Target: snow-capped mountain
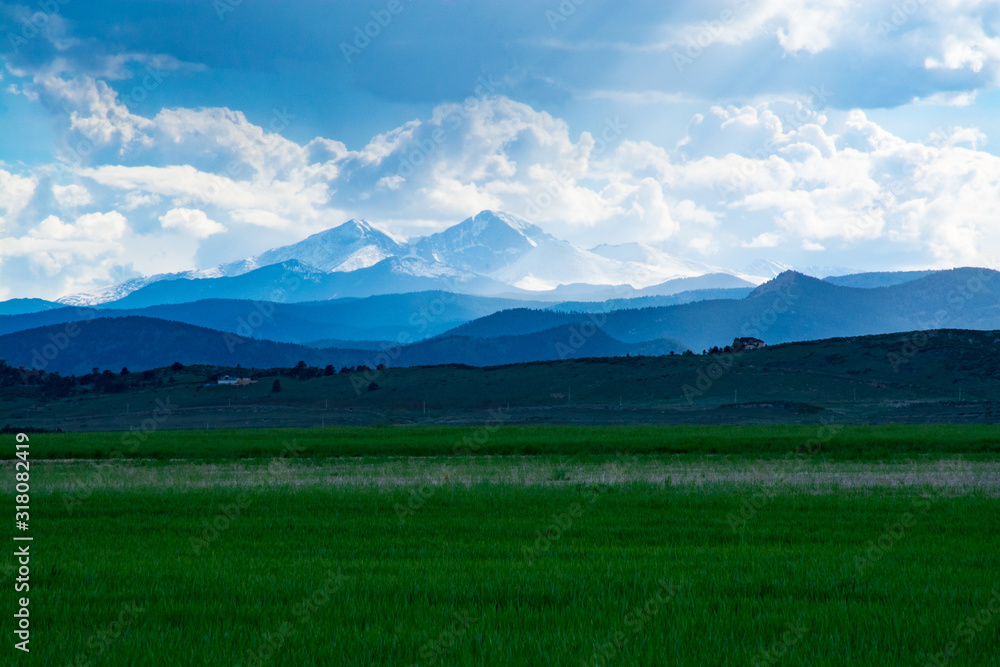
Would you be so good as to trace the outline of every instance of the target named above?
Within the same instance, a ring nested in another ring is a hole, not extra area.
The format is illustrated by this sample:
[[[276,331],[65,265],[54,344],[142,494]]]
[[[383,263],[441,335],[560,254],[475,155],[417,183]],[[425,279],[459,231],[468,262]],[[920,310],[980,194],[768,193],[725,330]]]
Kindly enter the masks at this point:
[[[69,306],[89,306],[115,302],[138,290],[158,282],[180,280],[192,280],[218,277],[222,275],[217,268],[200,271],[191,271],[134,277],[120,283],[90,291],[69,295],[59,298],[55,302]]]
[[[778,264],[753,265],[743,272],[726,271],[697,261],[676,257],[646,244],[602,245],[588,251],[551,235],[530,222],[504,212],[484,211],[440,232],[407,243],[365,220],[352,220],[287,246],[272,249],[252,257],[202,270],[134,278],[101,290],[64,297],[58,301],[70,305],[95,305],[115,302],[136,293],[129,301],[151,304],[166,299],[172,304],[225,294],[227,298],[260,299],[265,296],[277,301],[299,301],[349,295],[362,296],[433,289],[475,294],[534,292],[539,298],[561,286],[571,286],[581,294],[591,288],[598,300],[602,287],[621,286],[641,290],[671,281],[725,273],[758,284],[777,273]],[[281,288],[288,273],[308,273],[315,287],[288,292]],[[277,272],[261,270],[277,266]]]
[[[759,259],[751,263],[741,269],[741,273],[750,276],[754,276],[760,278],[761,282],[770,280],[784,272],[790,270],[794,270],[792,266],[766,259]]]
[[[795,269],[806,275],[822,279],[829,277],[841,276],[859,273],[859,270],[855,268],[839,266],[823,266],[812,265]]]
[[[488,275],[499,272],[515,263],[541,243],[547,246],[559,241],[533,224],[511,215],[492,211],[484,211],[441,232],[423,238],[414,244],[415,251],[419,255],[466,270]]]
[[[630,285],[637,288],[647,287],[674,278],[701,275],[720,270],[690,261],[678,260],[647,246],[650,253],[645,255],[626,248],[617,257],[613,246],[601,246],[607,254],[581,249],[566,241],[555,238],[530,222],[504,212],[485,211],[441,232],[421,239],[414,247],[418,253],[458,268],[488,276],[517,288],[534,291],[551,290],[560,285],[582,283],[594,285]]]
[[[136,277],[117,284],[94,290],[64,296],[56,300],[57,303],[78,307],[99,304],[117,300],[155,281],[155,277]]]
[[[613,264],[554,237],[527,221],[506,213],[491,211],[485,211],[443,231],[420,240],[415,246],[417,252],[456,267],[491,277],[514,287],[530,290],[547,290],[566,283],[587,282],[595,284],[613,284],[622,282]]]
[[[292,259],[259,268],[237,276],[190,280],[166,280],[154,282],[113,303],[113,308],[143,308],[168,304],[178,304],[210,299],[234,299],[288,303],[311,302],[342,298],[361,298],[377,294],[405,293],[435,290],[474,294],[495,294],[510,290],[509,286],[480,275],[462,271],[440,264],[429,264],[418,260],[390,257],[372,266],[352,271],[321,271],[296,259]]]
[[[724,269],[686,258],[677,257],[644,243],[632,242],[614,245],[602,244],[592,248],[590,252],[609,259],[641,266],[647,271],[658,278],[657,282],[679,278],[700,276],[712,273],[725,272]]]
[[[405,243],[365,220],[349,220],[341,225],[312,235],[297,243],[269,250],[259,255],[208,269],[133,278],[106,288],[62,297],[57,302],[73,306],[96,305],[117,301],[150,284],[166,280],[191,280],[241,276],[261,268],[294,260],[321,272],[348,272],[370,267],[388,258],[404,255],[406,251]]]
[[[795,267],[772,260],[758,259],[742,269],[738,275],[743,274],[743,277],[754,276],[758,283],[770,280],[784,272],[791,270],[806,275],[821,279],[831,276],[839,276],[857,273],[857,270],[848,267],[828,266],[815,266]]]
[[[240,275],[258,268],[294,259],[326,272],[349,271],[370,267],[387,258],[405,254],[404,243],[365,220],[352,219],[338,226],[310,236],[298,243],[270,250],[259,255],[218,267],[224,276]]]

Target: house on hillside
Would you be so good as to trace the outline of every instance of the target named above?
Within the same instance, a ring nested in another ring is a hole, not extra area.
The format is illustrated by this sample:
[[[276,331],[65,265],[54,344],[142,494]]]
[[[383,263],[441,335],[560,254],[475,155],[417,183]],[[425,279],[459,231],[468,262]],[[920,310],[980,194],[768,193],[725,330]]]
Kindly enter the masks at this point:
[[[741,337],[737,339],[740,349],[747,351],[760,349],[765,345],[764,341],[754,337]]]
[[[255,382],[250,378],[239,378],[226,375],[218,378],[218,385],[231,385],[242,386],[251,384]]]

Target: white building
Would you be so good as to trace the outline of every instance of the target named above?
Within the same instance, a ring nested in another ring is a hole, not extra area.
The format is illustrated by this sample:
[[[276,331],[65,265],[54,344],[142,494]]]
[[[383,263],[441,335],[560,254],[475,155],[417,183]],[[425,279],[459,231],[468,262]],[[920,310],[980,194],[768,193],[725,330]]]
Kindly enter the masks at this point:
[[[249,384],[252,382],[251,378],[238,378],[226,375],[219,378],[217,383],[220,385],[244,385]]]

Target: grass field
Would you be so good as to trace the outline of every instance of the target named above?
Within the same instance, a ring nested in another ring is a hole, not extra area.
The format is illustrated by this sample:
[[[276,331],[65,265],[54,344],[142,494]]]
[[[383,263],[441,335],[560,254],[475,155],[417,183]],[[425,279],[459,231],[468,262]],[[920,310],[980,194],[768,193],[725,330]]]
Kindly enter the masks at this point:
[[[731,665],[1000,665],[1000,458],[995,427],[903,427],[818,433],[816,427],[605,429],[521,427],[449,429],[405,428],[153,432],[121,461],[122,434],[40,434],[32,436],[32,654],[37,664],[391,665],[582,665],[628,664]],[[485,440],[471,455],[454,455],[454,448],[480,433]],[[13,461],[4,461],[0,472],[5,490],[13,496]],[[10,590],[9,558],[0,565],[3,589]]]
[[[374,456],[527,455],[543,454],[608,456],[619,453],[703,456],[713,454],[755,458],[806,454],[838,460],[887,460],[911,456],[963,455],[969,457],[1000,457],[1000,429],[995,425],[846,425],[688,426],[537,426],[503,425],[499,419],[476,426],[338,427],[324,428],[171,431],[157,430],[155,422],[150,429],[121,433],[48,433],[32,435],[32,454],[35,458],[66,459],[134,458],[227,460],[232,458]],[[0,457],[13,457],[14,448],[5,448]]]

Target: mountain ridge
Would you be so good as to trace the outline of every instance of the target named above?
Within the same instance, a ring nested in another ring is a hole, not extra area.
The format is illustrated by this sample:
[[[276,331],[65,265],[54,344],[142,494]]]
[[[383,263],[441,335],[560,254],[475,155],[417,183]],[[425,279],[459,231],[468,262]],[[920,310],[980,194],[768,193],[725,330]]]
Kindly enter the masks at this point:
[[[484,210],[439,232],[406,241],[363,219],[354,219],[313,234],[300,241],[206,269],[133,277],[111,286],[65,296],[55,301],[67,305],[89,306],[121,301],[134,293],[167,281],[176,283],[164,294],[187,290],[198,296],[183,297],[190,302],[212,291],[226,293],[227,286],[207,288],[202,281],[230,280],[295,260],[323,273],[355,274],[392,259],[397,273],[414,276],[464,276],[451,291],[494,294],[506,290],[514,292],[549,292],[568,285],[589,285],[594,292],[613,287],[645,290],[676,279],[692,279],[716,274],[732,276],[748,284],[760,284],[765,278],[722,269],[693,260],[676,257],[645,244],[604,245],[588,251],[549,234],[536,224],[503,211]],[[357,280],[352,292],[360,296],[413,290],[412,285],[397,289],[365,279],[374,287],[366,293]],[[259,298],[260,289],[243,294],[230,294],[235,298]],[[163,287],[146,292],[148,297]],[[171,295],[171,304],[181,298]],[[418,289],[433,288],[423,283]]]

